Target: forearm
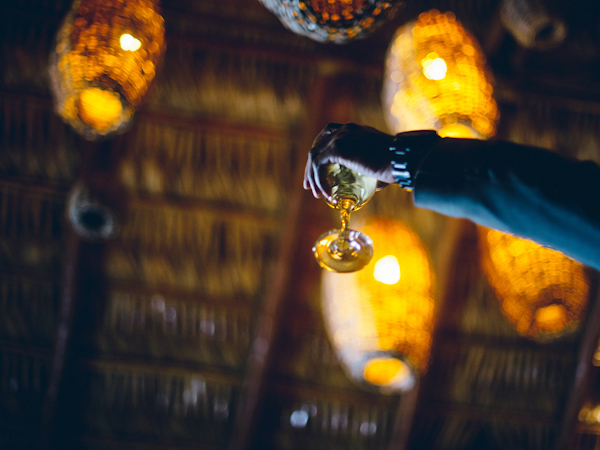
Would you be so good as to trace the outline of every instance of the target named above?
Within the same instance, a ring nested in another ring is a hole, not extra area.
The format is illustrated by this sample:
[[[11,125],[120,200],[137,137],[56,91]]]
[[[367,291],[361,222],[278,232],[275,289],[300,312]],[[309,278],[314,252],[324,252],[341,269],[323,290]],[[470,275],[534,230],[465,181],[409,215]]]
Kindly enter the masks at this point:
[[[454,217],[468,218],[479,224],[531,239],[541,244],[557,249],[588,265],[600,270],[600,167],[592,163],[567,159],[549,151],[498,141],[483,141],[463,139],[441,139],[427,157],[416,175],[414,193],[415,205]]]

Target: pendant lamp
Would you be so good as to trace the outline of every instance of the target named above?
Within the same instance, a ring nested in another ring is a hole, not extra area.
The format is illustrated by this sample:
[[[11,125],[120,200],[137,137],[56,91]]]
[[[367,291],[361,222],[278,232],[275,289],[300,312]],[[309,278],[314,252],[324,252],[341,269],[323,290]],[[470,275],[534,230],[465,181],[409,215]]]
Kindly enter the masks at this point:
[[[50,58],[50,73],[56,110],[63,119],[85,138],[92,140],[108,136],[123,131],[130,122],[136,109],[142,104],[155,77],[157,67],[161,62],[165,48],[164,35],[164,21],[158,10],[158,0],[76,0],[57,34],[55,49]]]
[[[441,136],[485,139],[495,134],[499,114],[493,97],[492,78],[485,64],[485,58],[475,39],[468,34],[452,13],[443,13],[433,10],[420,15],[417,22],[402,27],[396,34],[388,50],[383,96],[386,116],[390,127],[395,133],[417,129],[436,129]],[[588,287],[583,267],[562,254],[525,240],[498,231],[481,229],[482,262],[485,272],[501,303],[502,311],[520,334],[532,339],[543,340],[558,336],[576,328],[586,308]]]
[[[433,296],[434,278],[431,263],[424,247],[417,235],[404,223],[389,219],[378,218],[371,221],[362,229],[372,238],[374,245],[374,255],[370,264],[360,271],[342,274],[324,271],[322,277],[322,307],[326,325],[333,346],[345,370],[356,383],[383,393],[403,392],[411,389],[427,368],[431,346],[434,323],[435,305]]]
[[[394,16],[403,1],[396,0],[260,0],[263,5],[277,16],[285,27],[297,34],[305,36],[319,42],[345,43],[354,39],[366,37],[386,20]]]
[[[436,129],[441,136],[485,138],[494,134],[498,115],[497,105],[493,97],[492,78],[486,64],[486,60],[475,38],[466,31],[451,12],[441,13],[435,9],[419,15],[418,20],[402,27],[397,31],[388,49],[386,63],[384,85],[382,96],[388,126],[396,133],[418,129]]]
[[[576,329],[583,318],[588,303],[589,283],[583,265],[554,250],[543,247],[533,242],[494,230],[482,229],[480,231],[481,254],[484,271],[500,302],[502,311],[509,321],[520,335],[534,340],[543,341],[558,337]]]
[[[500,9],[500,17],[502,22],[508,31],[512,34],[516,41],[524,47],[542,51],[551,49],[557,47],[562,44],[567,34],[567,27],[564,21],[560,18],[549,13],[542,0],[503,0]]]

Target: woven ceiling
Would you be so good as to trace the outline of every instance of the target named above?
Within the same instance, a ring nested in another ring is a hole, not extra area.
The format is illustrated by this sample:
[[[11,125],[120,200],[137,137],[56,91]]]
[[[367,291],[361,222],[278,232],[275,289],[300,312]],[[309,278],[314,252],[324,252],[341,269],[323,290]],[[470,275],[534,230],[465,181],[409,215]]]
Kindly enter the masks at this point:
[[[327,338],[320,312],[320,272],[309,251],[316,237],[335,223],[333,212],[301,189],[302,168],[312,139],[327,122],[353,121],[385,129],[380,97],[385,51],[395,29],[430,8],[450,11],[479,38],[496,80],[496,98],[502,111],[498,137],[600,162],[600,9],[583,0],[543,3],[569,26],[566,40],[554,50],[527,50],[501,25],[498,0],[408,0],[393,20],[367,39],[345,45],[320,44],[291,33],[256,0],[162,0],[168,52],[150,97],[127,132],[106,142],[84,142],[53,111],[47,67],[54,36],[71,3],[65,0],[16,0],[0,5],[0,419],[0,449],[194,449],[207,450],[370,449],[598,449],[600,426],[583,413],[600,403],[597,368],[592,365],[600,322],[596,273],[590,270],[591,290],[587,318],[573,334],[541,344],[523,338],[508,324],[480,267],[476,226],[412,207],[409,195],[393,187],[380,192],[358,216],[381,215],[409,222],[428,248],[437,274],[439,317],[429,371],[414,393],[384,396],[359,389],[344,374]],[[65,212],[68,195],[79,182],[119,213],[119,232],[113,240],[86,243],[71,230]],[[301,427],[290,418],[301,410],[309,420]]]

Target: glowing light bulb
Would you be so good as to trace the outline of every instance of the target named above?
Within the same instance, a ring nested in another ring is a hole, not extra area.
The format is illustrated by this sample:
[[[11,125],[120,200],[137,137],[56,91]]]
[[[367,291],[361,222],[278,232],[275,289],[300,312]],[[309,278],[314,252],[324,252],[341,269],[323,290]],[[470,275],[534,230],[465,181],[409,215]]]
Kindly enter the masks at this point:
[[[400,266],[396,257],[392,255],[388,255],[378,260],[375,265],[374,270],[374,278],[378,281],[385,284],[392,285],[397,283],[400,279],[401,275]]]
[[[384,357],[380,358],[373,358],[365,365],[364,372],[364,379],[374,385],[382,386],[406,383],[409,385],[413,383],[413,381],[409,379],[411,376],[411,371],[405,363],[395,358]]]
[[[441,80],[445,78],[447,71],[447,65],[444,59],[439,57],[436,53],[429,53],[426,58],[422,60],[423,73],[426,78],[430,80]]]
[[[108,127],[119,118],[123,110],[121,101],[119,95],[113,92],[96,88],[89,88],[82,92],[79,99],[79,113],[82,120],[100,130],[104,129]]]
[[[141,41],[137,39],[130,34],[125,34],[121,35],[120,40],[120,45],[123,50],[128,51],[137,51],[141,46]]]

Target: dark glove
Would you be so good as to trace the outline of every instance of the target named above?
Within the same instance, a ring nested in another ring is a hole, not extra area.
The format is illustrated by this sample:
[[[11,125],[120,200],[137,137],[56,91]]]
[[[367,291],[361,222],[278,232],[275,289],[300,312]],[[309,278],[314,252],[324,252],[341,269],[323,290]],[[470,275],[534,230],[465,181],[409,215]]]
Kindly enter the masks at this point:
[[[378,180],[378,188],[384,187],[391,183],[398,183],[406,189],[411,190],[418,168],[436,142],[440,139],[435,131],[414,131],[403,133],[393,136],[379,131],[371,127],[363,126],[351,123],[343,125],[332,123],[324,128],[315,140],[308,156],[308,160],[305,168],[304,189],[311,189],[314,196],[318,199],[327,193],[321,182],[322,168],[329,164],[337,163],[365,176],[373,177]]]
[[[379,181],[381,187],[395,181],[392,171],[391,161],[393,156],[389,149],[393,145],[394,136],[383,133],[371,127],[363,126],[351,123],[343,125],[332,123],[324,128],[316,138],[310,151],[305,169],[304,184],[305,189],[311,189],[314,196],[319,199],[326,192],[322,186],[319,174],[320,168],[328,164],[336,163],[344,166],[363,175],[375,178]]]

